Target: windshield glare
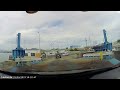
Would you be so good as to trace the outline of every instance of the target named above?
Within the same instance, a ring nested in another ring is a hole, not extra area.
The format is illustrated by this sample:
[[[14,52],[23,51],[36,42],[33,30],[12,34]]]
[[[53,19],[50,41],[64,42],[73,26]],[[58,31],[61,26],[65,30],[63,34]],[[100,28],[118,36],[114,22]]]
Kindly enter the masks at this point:
[[[5,71],[18,73],[27,72],[33,73],[34,72],[57,72],[77,70],[83,71],[86,70],[95,70],[103,68],[111,67],[115,65],[119,64],[120,60],[120,30],[119,32],[120,26],[119,28],[120,20],[120,15],[119,11],[89,11],[85,12],[79,11],[40,11],[33,13],[29,14],[24,11],[0,11],[0,28],[1,26],[0,33],[0,70]]]

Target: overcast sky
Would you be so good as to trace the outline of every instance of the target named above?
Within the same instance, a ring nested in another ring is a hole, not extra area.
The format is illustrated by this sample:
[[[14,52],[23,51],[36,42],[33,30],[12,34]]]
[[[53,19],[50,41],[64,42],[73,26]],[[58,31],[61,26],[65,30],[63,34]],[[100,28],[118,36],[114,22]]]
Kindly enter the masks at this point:
[[[109,43],[110,42],[112,42],[118,39],[120,39],[120,13],[117,11],[91,11],[87,12],[75,11],[39,11],[38,13],[32,14],[28,14],[24,11],[0,11],[0,50],[2,49],[7,50],[11,50],[16,48],[16,43],[17,33],[21,33],[21,47],[26,48],[38,48],[39,46],[38,40],[39,42],[39,36],[38,32],[40,32],[40,44],[41,48],[46,49],[61,47],[68,47],[71,45],[76,45],[85,46],[85,39],[87,39],[88,43],[88,45],[98,44],[104,42],[103,33],[102,29],[106,29]]]

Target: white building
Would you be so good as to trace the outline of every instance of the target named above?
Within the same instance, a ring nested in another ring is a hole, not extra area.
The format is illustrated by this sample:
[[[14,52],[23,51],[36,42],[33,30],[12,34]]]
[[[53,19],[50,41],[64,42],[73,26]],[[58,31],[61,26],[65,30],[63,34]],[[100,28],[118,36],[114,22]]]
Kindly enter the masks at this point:
[[[36,49],[26,49],[25,52],[26,55],[24,56],[35,56],[35,53],[40,53],[40,50]]]

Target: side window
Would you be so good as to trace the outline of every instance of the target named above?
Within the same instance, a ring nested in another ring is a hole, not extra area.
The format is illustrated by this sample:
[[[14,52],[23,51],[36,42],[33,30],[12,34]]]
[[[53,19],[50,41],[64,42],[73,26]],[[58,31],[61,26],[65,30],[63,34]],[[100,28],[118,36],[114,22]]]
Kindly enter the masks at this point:
[[[31,56],[35,56],[35,53],[31,53]]]

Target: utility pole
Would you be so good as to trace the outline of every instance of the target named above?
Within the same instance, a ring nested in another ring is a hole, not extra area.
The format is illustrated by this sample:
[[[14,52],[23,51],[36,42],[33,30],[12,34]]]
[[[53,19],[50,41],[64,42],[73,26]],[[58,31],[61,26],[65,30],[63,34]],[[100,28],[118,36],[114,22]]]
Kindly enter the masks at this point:
[[[39,53],[41,51],[40,48],[40,33],[38,31],[39,37]]]
[[[87,48],[87,39],[85,39],[86,45]]]
[[[89,35],[89,46],[91,46],[91,40]]]

